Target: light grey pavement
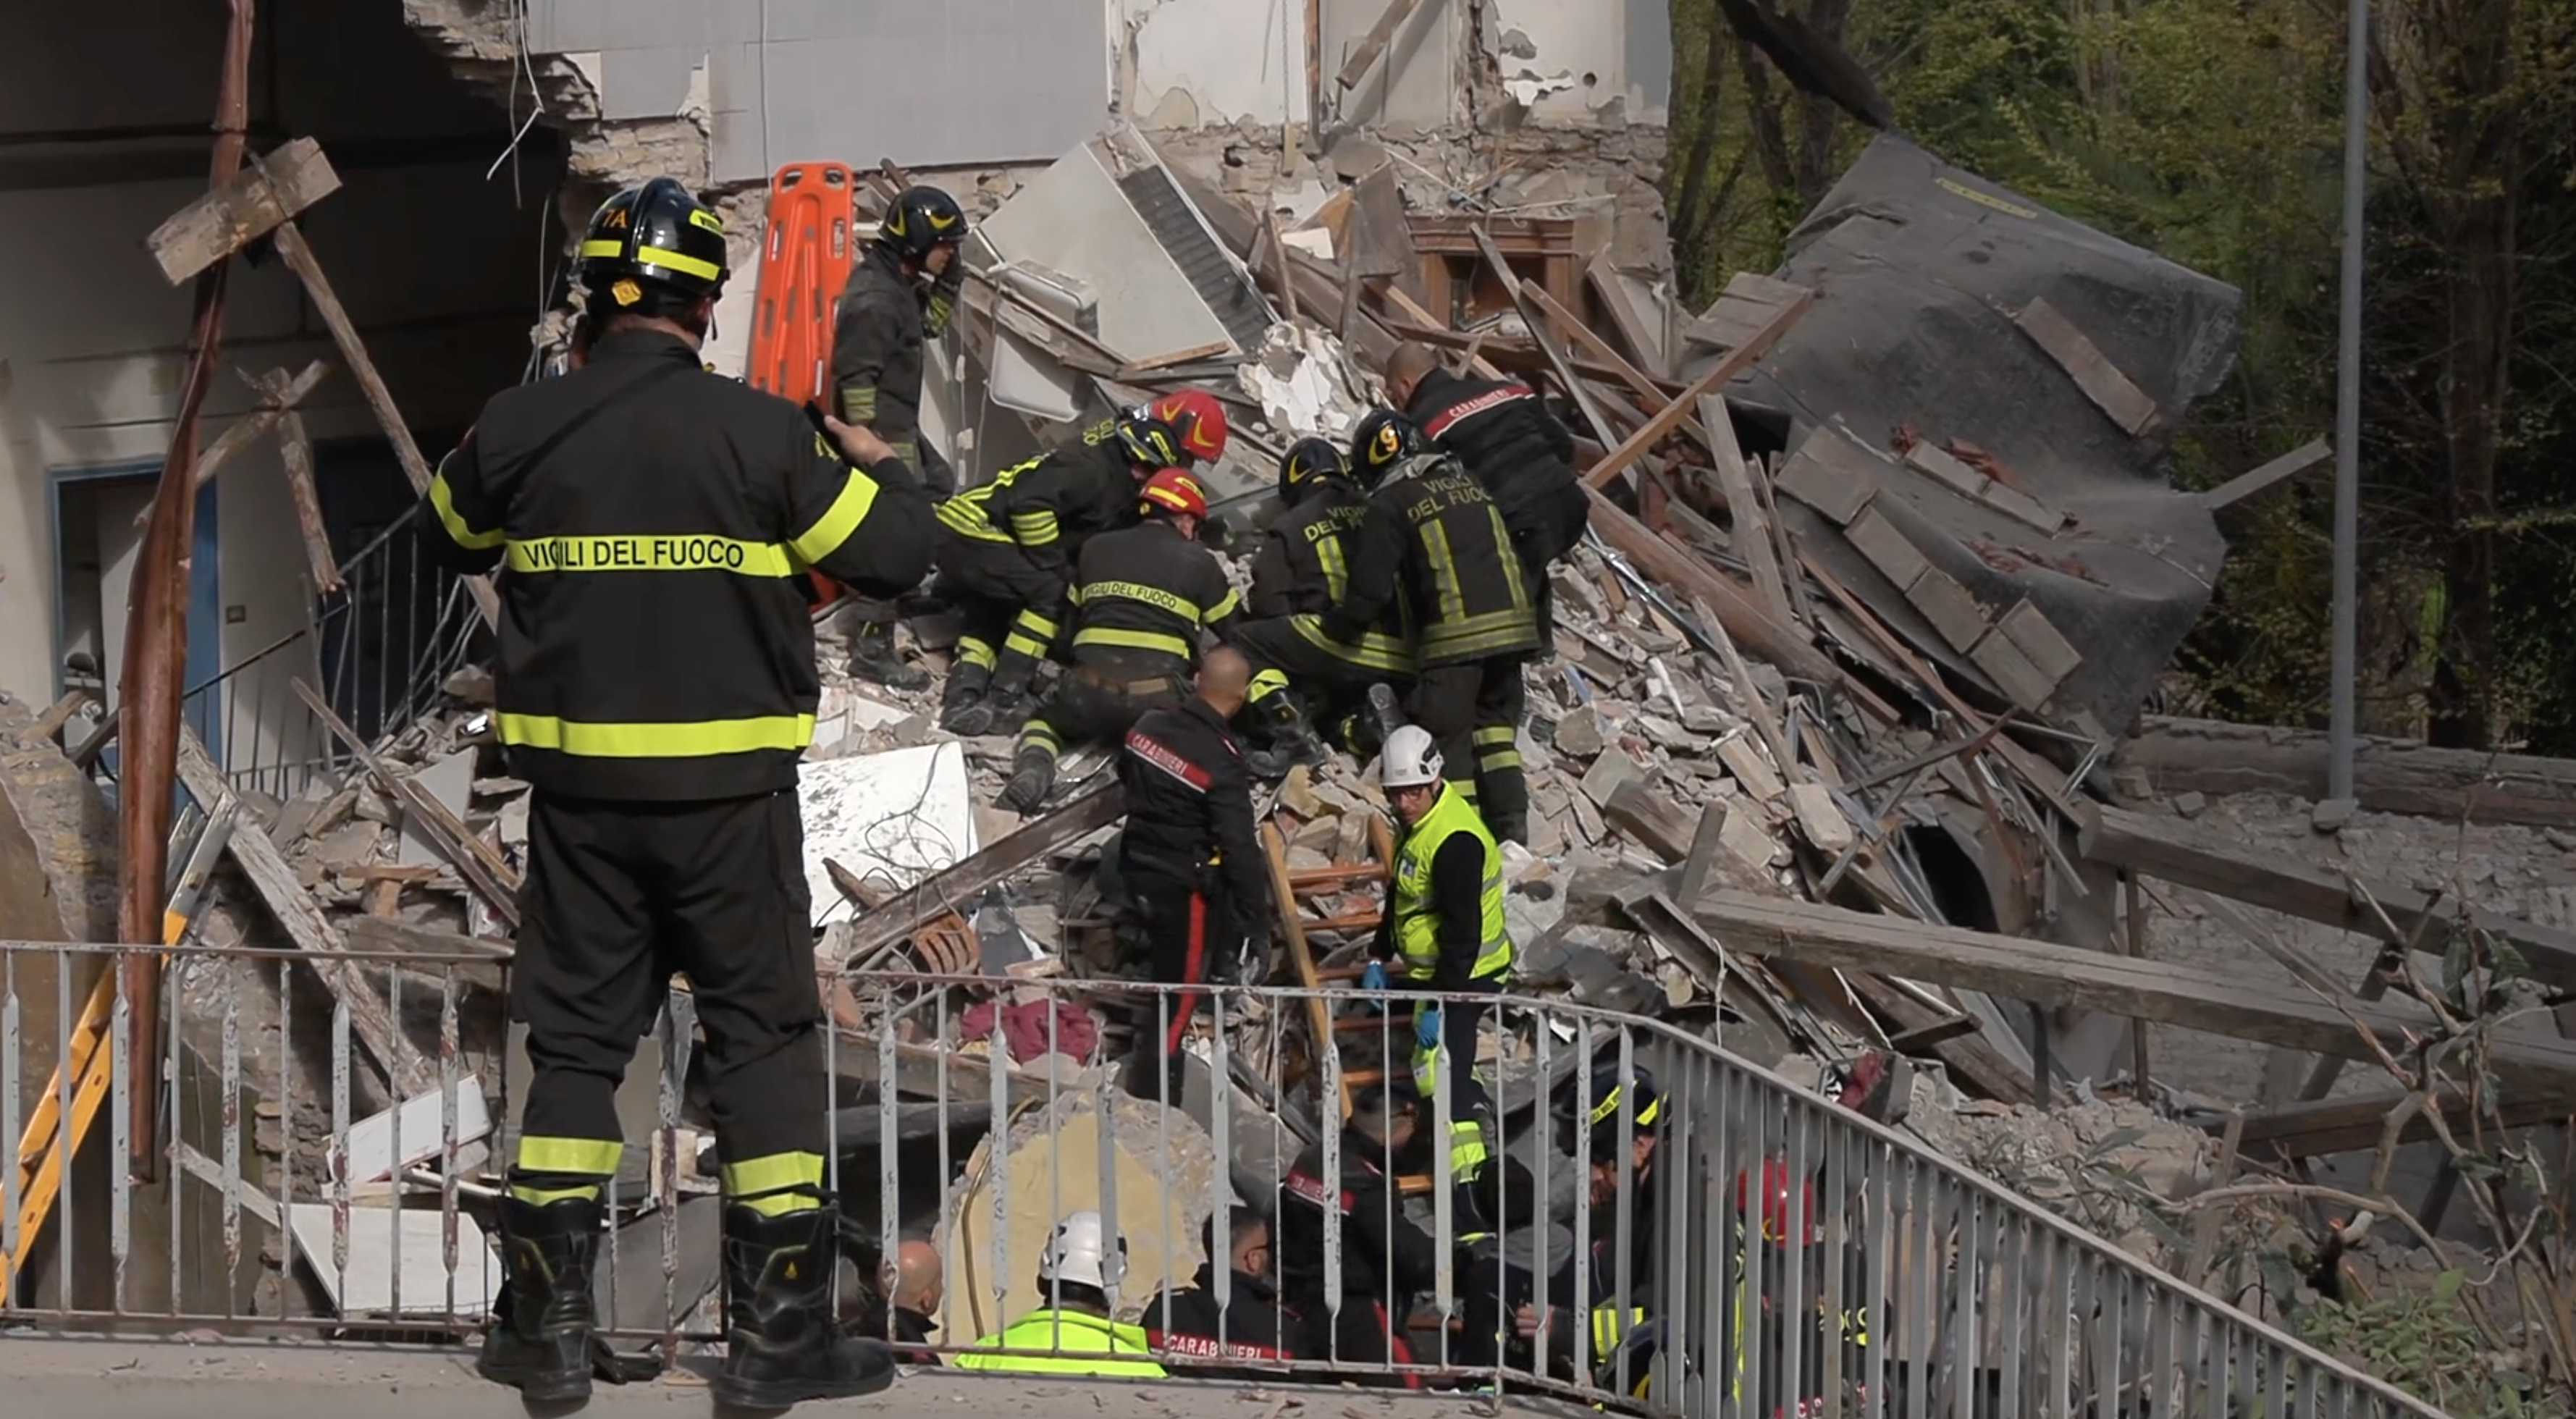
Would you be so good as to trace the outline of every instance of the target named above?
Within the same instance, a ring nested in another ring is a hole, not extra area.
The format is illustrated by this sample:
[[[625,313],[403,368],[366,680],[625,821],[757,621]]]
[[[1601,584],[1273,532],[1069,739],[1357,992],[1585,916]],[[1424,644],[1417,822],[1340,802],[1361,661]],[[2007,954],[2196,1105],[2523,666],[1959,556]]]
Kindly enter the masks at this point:
[[[0,1415],[50,1419],[485,1419],[525,1419],[531,1412],[512,1394],[478,1380],[463,1352],[252,1342],[192,1343],[184,1339],[68,1339],[0,1335]],[[1454,1419],[1493,1414],[1466,1397],[1408,1396],[1322,1387],[1155,1386],[1039,1380],[926,1370],[908,1373],[886,1392],[866,1399],[800,1406],[795,1415],[936,1415],[951,1419],[1085,1419],[1095,1416],[1138,1416],[1142,1419]],[[703,1383],[687,1377],[643,1386],[599,1387],[584,1416],[703,1416],[715,1413]],[[1505,1401],[1502,1414],[1562,1413],[1554,1405]]]

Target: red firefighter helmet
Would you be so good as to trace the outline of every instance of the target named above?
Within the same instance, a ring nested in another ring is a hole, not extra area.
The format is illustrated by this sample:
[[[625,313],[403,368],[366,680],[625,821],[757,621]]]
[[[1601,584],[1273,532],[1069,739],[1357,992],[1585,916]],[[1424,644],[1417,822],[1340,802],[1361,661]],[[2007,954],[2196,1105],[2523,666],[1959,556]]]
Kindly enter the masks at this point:
[[[1793,1224],[1798,1232],[1798,1245],[1813,1246],[1819,1241],[1816,1194],[1810,1181],[1794,1177],[1786,1163],[1778,1158],[1766,1158],[1761,1166],[1761,1231],[1764,1241],[1776,1245],[1787,1243]],[[1736,1181],[1736,1207],[1740,1217],[1748,1212],[1749,1170],[1739,1172]]]
[[[1185,515],[1204,518],[1208,507],[1206,496],[1197,478],[1180,468],[1165,468],[1152,476],[1140,490],[1139,510],[1147,515]]]
[[[1222,456],[1230,436],[1227,421],[1220,402],[1209,392],[1195,388],[1186,388],[1158,397],[1145,409],[1148,416],[1171,427],[1180,438],[1182,451],[1199,464],[1212,463]]]

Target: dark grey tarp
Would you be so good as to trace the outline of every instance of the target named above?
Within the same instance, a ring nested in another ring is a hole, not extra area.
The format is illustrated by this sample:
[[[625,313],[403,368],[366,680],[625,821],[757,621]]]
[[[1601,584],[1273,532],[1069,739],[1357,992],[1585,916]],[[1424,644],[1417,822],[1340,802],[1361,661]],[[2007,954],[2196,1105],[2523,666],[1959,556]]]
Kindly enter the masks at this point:
[[[2073,725],[2086,712],[2110,733],[2122,732],[2206,604],[2225,548],[2208,509],[2169,483],[2169,433],[2228,373],[2238,341],[2237,290],[2069,219],[1937,159],[1900,137],[1880,136],[1789,238],[1789,259],[1777,276],[1816,291],[1816,303],[1761,362],[1726,391],[1731,401],[1790,423],[1789,446],[1834,422],[1885,455],[1906,426],[1931,444],[1973,443],[2015,474],[2022,490],[2073,519],[2053,536],[1955,493],[1936,479],[1892,461],[1879,466],[1877,507],[1936,567],[1967,586],[1991,620],[2028,598],[2084,657],[2047,706],[2048,717]],[[1915,643],[1973,681],[1991,685],[1824,516],[1786,496],[1781,512],[1814,558]],[[2042,297],[2156,404],[2156,420],[2134,437],[2095,404],[2013,318]]]

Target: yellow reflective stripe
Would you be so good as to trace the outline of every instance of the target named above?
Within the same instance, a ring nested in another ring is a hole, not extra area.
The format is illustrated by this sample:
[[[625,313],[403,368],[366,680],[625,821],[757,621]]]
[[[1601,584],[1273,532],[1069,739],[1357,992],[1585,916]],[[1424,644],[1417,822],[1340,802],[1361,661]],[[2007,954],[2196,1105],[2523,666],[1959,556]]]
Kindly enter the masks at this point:
[[[990,643],[979,638],[961,637],[956,645],[957,657],[961,664],[976,666],[989,670],[993,668],[997,660],[995,647]]]
[[[1014,624],[1031,635],[1050,640],[1061,631],[1057,622],[1033,608],[1023,608],[1015,615]]]
[[[504,544],[507,531],[498,528],[487,532],[474,530],[454,508],[451,491],[442,471],[434,476],[428,491],[429,501],[440,522],[453,542],[466,550],[486,550]]]
[[[872,423],[876,416],[878,390],[873,386],[850,386],[843,389],[840,396],[841,416],[844,422],[855,424]]]
[[[509,541],[506,562],[511,571],[532,573],[553,572],[717,570],[762,577],[785,577],[793,571],[785,548],[773,543],[759,543],[708,535],[663,536],[563,536]]]
[[[1073,643],[1075,647],[1094,646],[1140,649],[1161,652],[1186,660],[1193,658],[1195,647],[1180,637],[1165,633],[1092,626],[1076,632]]]
[[[711,281],[721,279],[723,271],[719,264],[663,248],[641,247],[635,252],[638,262],[660,266]]]
[[[674,723],[570,721],[558,717],[504,712],[498,716],[504,744],[600,758],[677,758],[771,750],[801,751],[810,743],[815,719],[809,714]]]
[[[623,1144],[619,1140],[523,1135],[518,1144],[517,1167],[524,1172],[612,1177],[620,1166]]]
[[[724,1164],[721,1169],[722,1186],[728,1196],[740,1198],[753,1194],[801,1188],[819,1189],[825,1174],[825,1160],[821,1154],[803,1152],[781,1152]]]
[[[581,258],[604,257],[616,258],[623,255],[624,250],[623,241],[615,239],[596,239],[583,241],[578,253]]]
[[[1024,545],[1044,545],[1056,541],[1060,534],[1059,519],[1053,511],[1042,510],[1035,512],[1013,514],[1010,520],[1013,537]]]
[[[1325,581],[1329,600],[1337,604],[1343,600],[1348,581],[1347,564],[1339,537],[1329,537],[1316,544],[1316,552]]]
[[[1438,603],[1435,620],[1440,626],[1465,619],[1464,594],[1457,566],[1443,526],[1433,521],[1422,528],[1425,549],[1433,571]]]
[[[1525,610],[1529,608],[1530,602],[1519,559],[1511,554],[1499,558],[1502,571],[1509,587],[1513,606]],[[1498,507],[1488,506],[1488,513],[1497,546],[1508,549],[1512,546],[1510,535]]]
[[[790,541],[789,546],[807,565],[817,565],[840,548],[865,520],[879,491],[874,478],[854,469],[849,471],[843,489],[833,503],[811,527]]]
[[[1099,581],[1085,584],[1081,589],[1082,600],[1087,604],[1098,598],[1107,597],[1138,601],[1196,623],[1203,619],[1202,609],[1187,598],[1157,587],[1122,581]],[[1233,599],[1229,590],[1228,600]]]
[[[1479,767],[1487,770],[1522,767],[1523,760],[1516,749],[1480,749],[1477,754]]]
[[[567,1200],[591,1200],[599,1197],[604,1189],[601,1182],[554,1188],[536,1187],[512,1183],[508,1189],[509,1195],[516,1200],[540,1207]]]
[[[978,499],[971,494],[960,494],[940,502],[936,515],[944,525],[963,535],[980,540],[1009,544],[1014,539],[992,527]]]
[[[1288,678],[1276,668],[1265,668],[1255,673],[1248,682],[1247,702],[1256,703],[1288,688]]]
[[[1044,658],[1051,646],[1051,640],[1033,638],[1015,629],[1005,636],[1004,648],[1008,651],[1033,658]]]
[[[1535,638],[1535,626],[1529,611],[1507,608],[1470,617],[1462,616],[1424,627],[1420,634],[1420,654],[1456,657],[1522,648]]]
[[[713,213],[702,208],[693,208],[688,215],[692,224],[714,233],[722,234],[724,230],[723,222]]]
[[[1488,726],[1474,729],[1470,741],[1479,746],[1499,744],[1512,744],[1516,738],[1516,729],[1511,726]]]
[[[1060,738],[1047,721],[1041,718],[1033,718],[1024,725],[1020,740],[1020,747],[1039,749],[1052,758],[1060,755],[1062,744]]]
[[[1234,613],[1239,603],[1236,591],[1230,586],[1217,603],[1206,611],[1201,619],[1204,623],[1213,624]]]
[[[1306,613],[1291,617],[1291,625],[1303,639],[1317,648],[1353,665],[1394,674],[1409,674],[1414,666],[1411,648],[1402,640],[1376,632],[1364,632],[1357,643],[1336,642],[1323,633],[1320,616]]]

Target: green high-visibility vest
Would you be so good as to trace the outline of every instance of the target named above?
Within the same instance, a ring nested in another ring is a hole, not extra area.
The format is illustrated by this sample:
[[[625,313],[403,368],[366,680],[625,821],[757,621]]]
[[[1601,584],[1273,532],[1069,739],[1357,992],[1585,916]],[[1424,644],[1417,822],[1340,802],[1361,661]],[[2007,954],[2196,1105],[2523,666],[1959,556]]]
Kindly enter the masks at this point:
[[[953,1359],[955,1367],[991,1371],[1163,1378],[1167,1371],[1151,1358],[1147,1333],[1141,1328],[1078,1312],[1041,1308],[1022,1317],[997,1335],[987,1337]],[[1023,1355],[988,1353],[1003,1350],[1057,1352]]]
[[[1398,852],[1391,892],[1395,943],[1411,979],[1430,980],[1439,961],[1439,922],[1430,887],[1431,866],[1440,848],[1455,834],[1468,833],[1480,844],[1483,864],[1479,930],[1480,949],[1470,976],[1479,981],[1503,975],[1512,965],[1513,949],[1506,931],[1501,860],[1497,842],[1471,803],[1456,789],[1444,781],[1427,813],[1407,831]]]

